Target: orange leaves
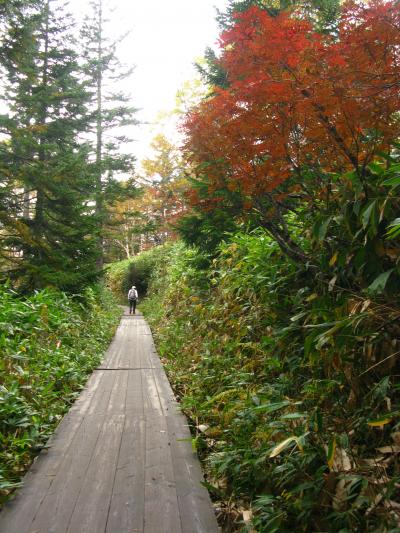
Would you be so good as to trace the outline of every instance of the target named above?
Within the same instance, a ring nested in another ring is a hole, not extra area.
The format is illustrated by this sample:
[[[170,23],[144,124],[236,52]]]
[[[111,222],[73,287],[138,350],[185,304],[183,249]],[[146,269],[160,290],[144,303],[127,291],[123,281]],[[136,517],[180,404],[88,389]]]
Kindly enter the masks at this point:
[[[282,13],[276,17],[271,17],[267,12],[256,7],[252,7],[245,12],[237,15],[237,24],[230,29],[223,33],[221,40],[222,46],[225,50],[221,63],[226,68],[233,81],[249,69],[262,67],[265,60],[275,64],[284,63],[288,61],[294,66],[299,60],[298,55],[304,49],[307,39],[312,33],[312,28],[308,22],[290,18],[286,13]],[[257,57],[260,61],[255,65],[250,64],[246,60]]]
[[[350,2],[345,5],[339,27],[340,34],[338,39],[316,33],[308,22],[297,19],[286,12],[274,17],[255,7],[236,15],[236,24],[222,34],[220,64],[226,72],[230,85],[228,89],[215,88],[213,96],[201,103],[186,119],[187,148],[198,165],[208,161],[207,177],[218,184],[228,172],[232,190],[236,181],[241,185],[237,189],[250,196],[272,191],[293,174],[292,170],[314,165],[329,171],[364,168],[379,149],[400,133],[399,121],[393,118],[400,106],[399,57],[400,37],[400,11],[394,2],[374,1],[367,5]]]

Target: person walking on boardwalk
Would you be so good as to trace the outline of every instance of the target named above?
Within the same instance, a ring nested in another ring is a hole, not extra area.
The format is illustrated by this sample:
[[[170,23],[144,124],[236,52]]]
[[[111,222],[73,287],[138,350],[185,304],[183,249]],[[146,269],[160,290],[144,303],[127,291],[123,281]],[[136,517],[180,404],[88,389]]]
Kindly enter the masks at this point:
[[[128,293],[128,297],[130,309],[129,314],[135,314],[136,306],[138,298],[138,293],[135,286],[132,286]]]

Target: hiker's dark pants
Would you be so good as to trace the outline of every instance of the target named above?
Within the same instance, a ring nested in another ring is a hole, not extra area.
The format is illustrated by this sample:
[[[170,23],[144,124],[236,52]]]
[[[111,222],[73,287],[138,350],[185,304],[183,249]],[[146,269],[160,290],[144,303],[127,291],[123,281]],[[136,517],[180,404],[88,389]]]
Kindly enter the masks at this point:
[[[131,299],[129,300],[130,308],[130,313],[135,313],[136,307],[136,303],[137,303],[136,299]]]

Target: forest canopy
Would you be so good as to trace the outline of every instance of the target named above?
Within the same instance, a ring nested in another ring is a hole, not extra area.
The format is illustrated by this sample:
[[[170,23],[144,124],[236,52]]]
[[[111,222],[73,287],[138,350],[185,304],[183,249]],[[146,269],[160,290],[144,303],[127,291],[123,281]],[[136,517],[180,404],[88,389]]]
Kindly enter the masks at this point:
[[[132,182],[123,184],[116,179],[118,173],[132,171],[133,157],[121,153],[120,147],[127,139],[119,137],[117,143],[105,137],[107,131],[135,123],[134,109],[126,103],[126,97],[121,93],[111,93],[106,85],[112,75],[113,85],[125,75],[116,57],[116,45],[107,41],[104,29],[106,24],[102,0],[91,2],[92,13],[80,25],[69,15],[66,7],[57,0],[12,0],[1,4],[0,20],[2,36],[0,43],[0,68],[3,81],[2,96],[5,112],[0,117],[1,138],[0,145],[0,238],[1,250],[0,269],[3,280],[12,279],[15,286],[26,291],[51,286],[71,292],[78,291],[98,279],[103,262],[104,225],[108,219],[109,208],[119,199],[136,195]]]

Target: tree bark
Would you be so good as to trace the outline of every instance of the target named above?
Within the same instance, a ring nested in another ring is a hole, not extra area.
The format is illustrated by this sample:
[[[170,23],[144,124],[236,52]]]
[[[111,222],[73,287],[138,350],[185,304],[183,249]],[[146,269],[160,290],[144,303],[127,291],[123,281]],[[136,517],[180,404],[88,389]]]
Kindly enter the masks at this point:
[[[295,242],[290,234],[286,221],[281,211],[281,208],[270,194],[268,198],[270,204],[274,209],[274,219],[269,215],[267,215],[265,207],[260,201],[256,205],[258,211],[261,215],[262,219],[260,223],[263,228],[266,229],[271,236],[277,243],[284,254],[293,261],[298,264],[304,265],[308,264],[312,268],[314,268],[310,264],[310,258],[300,246]]]
[[[45,7],[45,19],[44,40],[43,63],[41,86],[42,92],[41,96],[42,100],[40,106],[39,125],[45,128],[48,108],[46,100],[44,96],[48,82],[48,70],[49,66],[48,62],[49,46],[49,26],[50,0],[47,0]],[[35,223],[35,233],[40,235],[44,221],[44,214],[45,192],[41,183],[39,181],[37,188],[36,194],[35,215],[34,221]],[[39,145],[38,158],[40,162],[45,162],[46,158],[46,154],[45,147],[46,139],[44,134],[41,134],[39,140]],[[43,179],[39,177],[39,180]]]
[[[103,139],[102,93],[103,77],[103,67],[102,63],[103,59],[102,38],[103,26],[103,9],[102,0],[98,0],[98,22],[97,73],[97,87],[96,100],[97,108],[96,113],[97,117],[96,122],[96,170],[97,174],[96,191],[96,214],[100,224],[98,241],[99,251],[99,257],[97,261],[97,266],[100,271],[103,267],[104,263],[103,221],[104,213],[104,207],[102,185],[102,161]]]

